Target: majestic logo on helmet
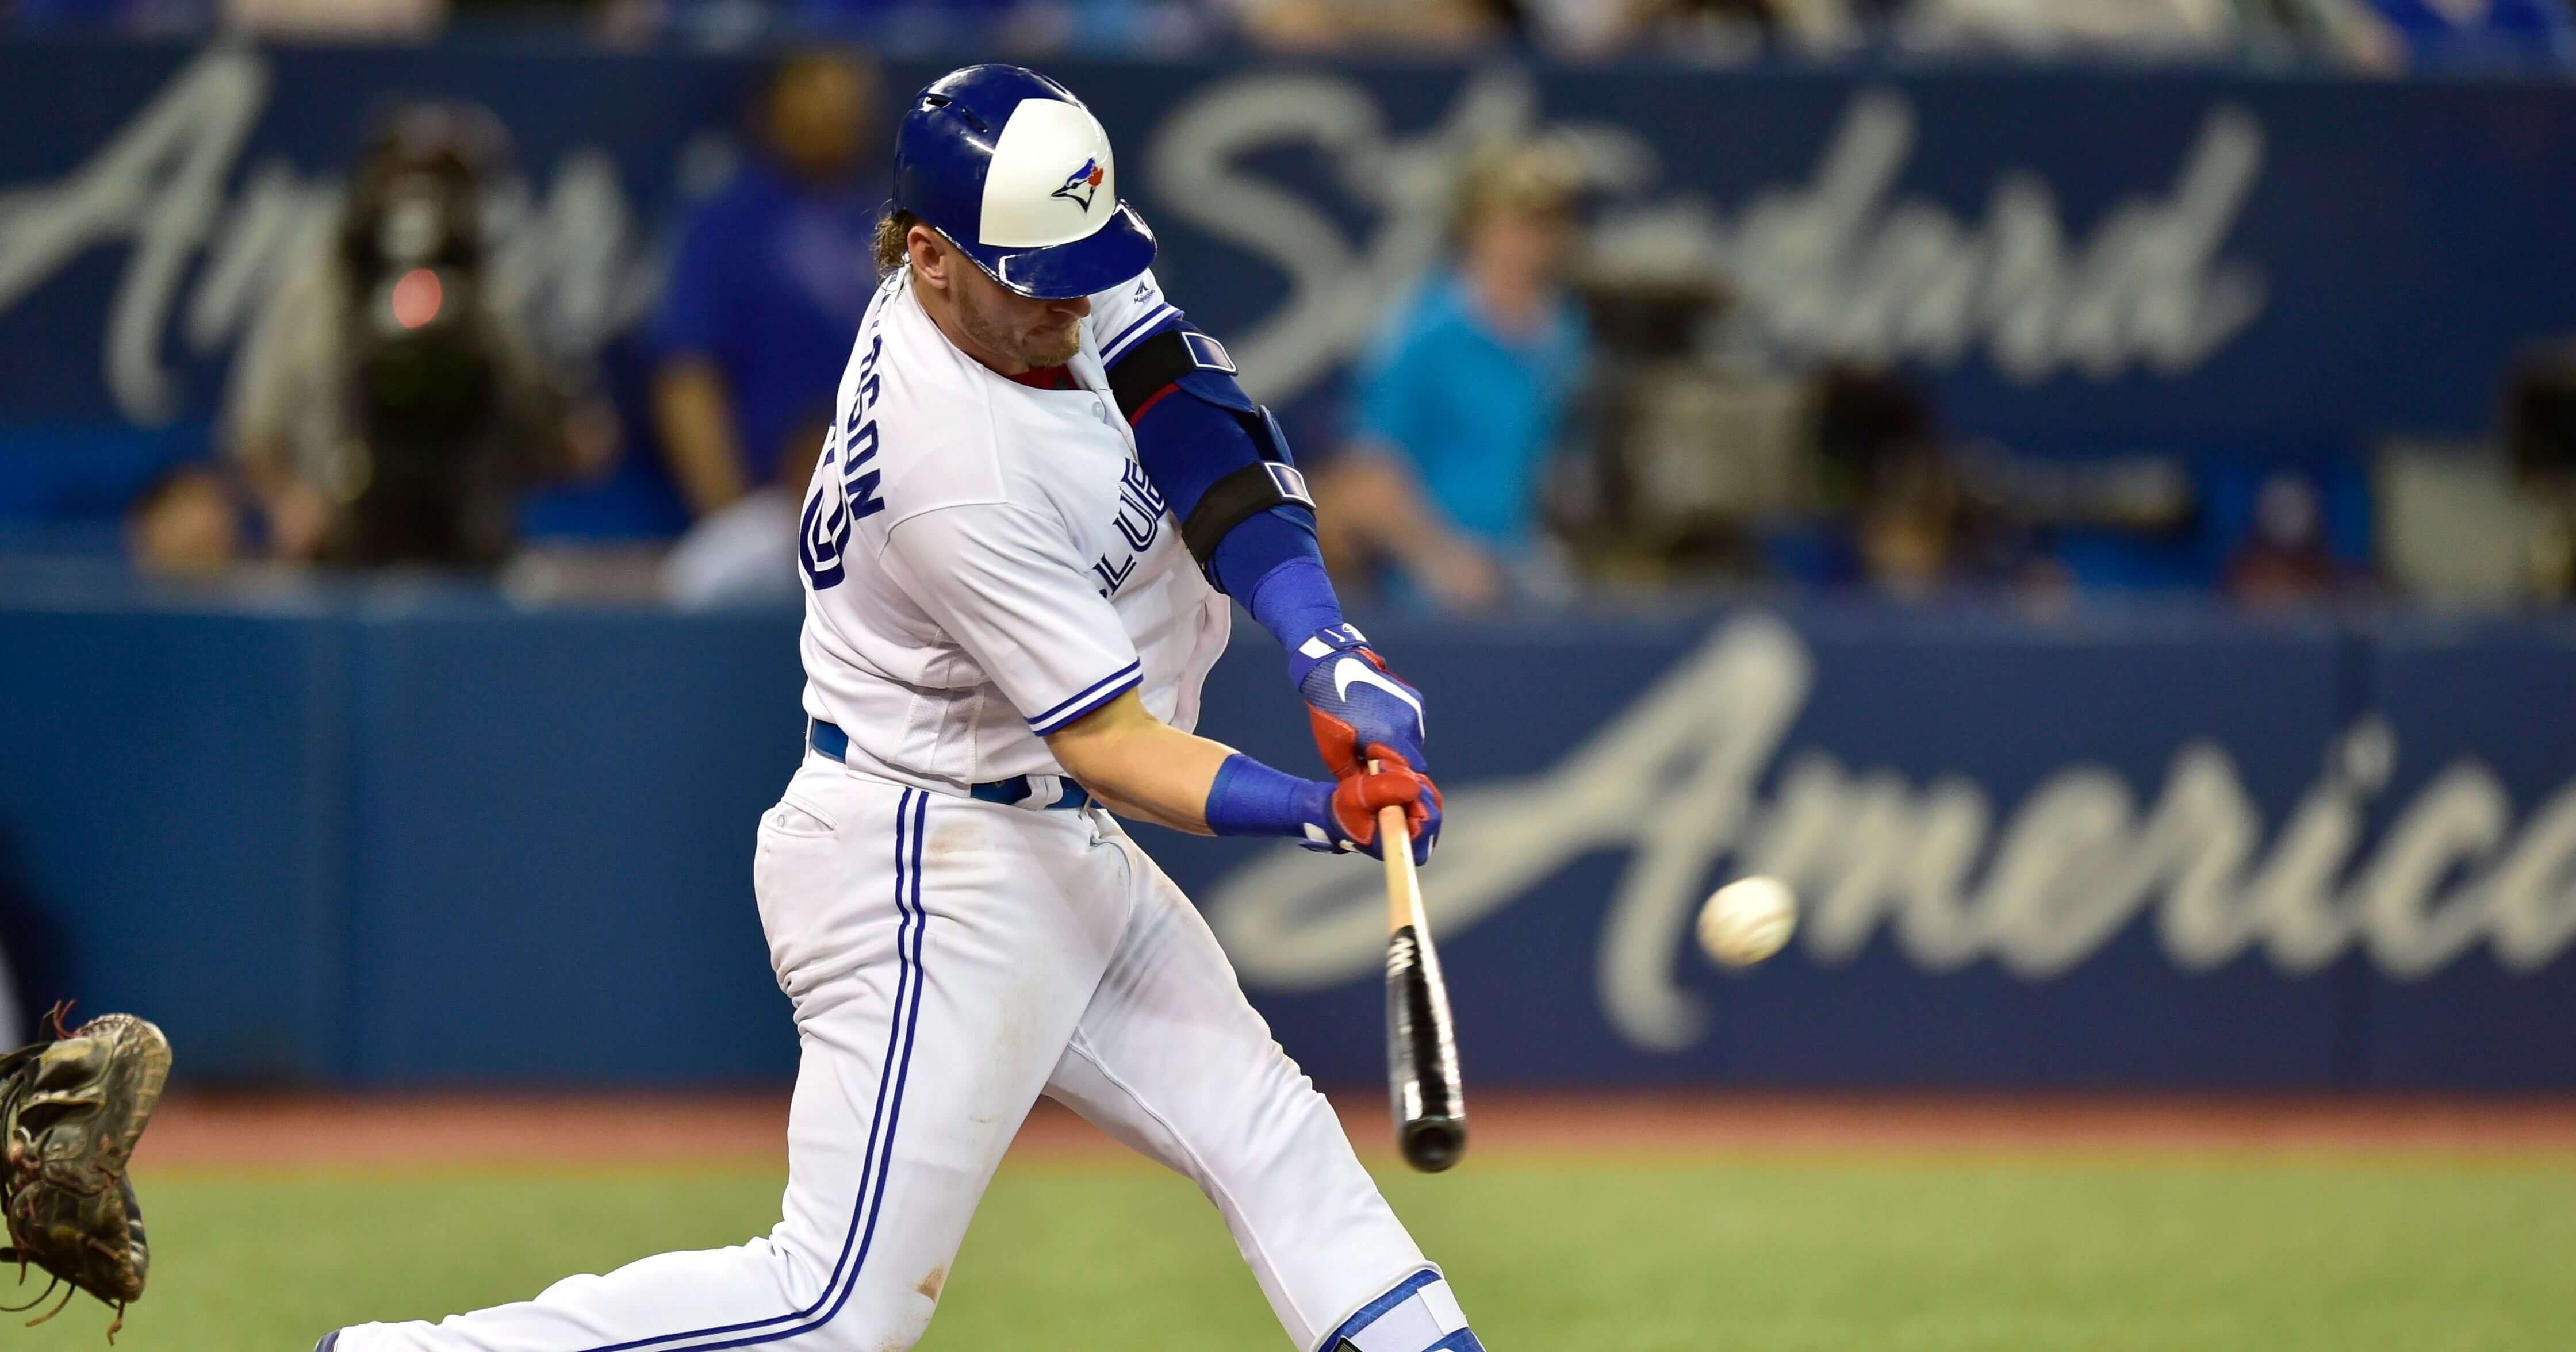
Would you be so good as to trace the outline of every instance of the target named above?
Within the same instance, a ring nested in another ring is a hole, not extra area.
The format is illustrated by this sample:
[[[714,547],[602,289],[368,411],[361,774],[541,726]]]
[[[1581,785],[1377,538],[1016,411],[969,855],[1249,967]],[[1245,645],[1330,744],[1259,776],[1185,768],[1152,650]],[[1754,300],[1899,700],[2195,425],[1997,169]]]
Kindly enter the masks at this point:
[[[1049,195],[1068,199],[1087,212],[1106,176],[1106,172],[1096,158],[1092,158],[1067,177],[1062,185]]]

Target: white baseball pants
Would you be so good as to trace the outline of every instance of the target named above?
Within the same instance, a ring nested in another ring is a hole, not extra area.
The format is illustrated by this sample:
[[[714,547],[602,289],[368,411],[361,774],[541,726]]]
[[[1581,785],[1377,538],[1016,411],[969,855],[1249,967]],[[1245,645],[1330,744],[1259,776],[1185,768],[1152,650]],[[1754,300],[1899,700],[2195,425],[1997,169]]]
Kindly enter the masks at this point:
[[[972,1214],[1021,1122],[1041,1092],[1068,1105],[1127,1145],[1188,1176],[1217,1204],[1289,1339],[1301,1349],[1413,1352],[1478,1348],[1456,1301],[1362,1170],[1328,1105],[1271,1038],[1197,911],[1105,812],[1008,806],[891,785],[811,753],[759,828],[754,882],[774,968],[792,1001],[803,1050],[789,1124],[790,1172],[781,1221],[768,1237],[723,1250],[653,1256],[603,1276],[569,1277],[532,1300],[428,1323],[366,1324],[336,1334],[336,1352],[901,1352],[924,1333]]]

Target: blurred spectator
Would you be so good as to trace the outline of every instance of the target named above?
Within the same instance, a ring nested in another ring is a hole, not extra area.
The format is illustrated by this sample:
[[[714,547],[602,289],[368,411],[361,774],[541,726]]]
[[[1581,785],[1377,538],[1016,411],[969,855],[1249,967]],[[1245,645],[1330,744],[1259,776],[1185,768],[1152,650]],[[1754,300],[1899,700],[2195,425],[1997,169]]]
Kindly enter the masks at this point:
[[[1008,20],[1016,0],[786,0],[782,8],[792,11],[798,30],[820,37],[866,43],[895,51],[921,51],[945,45],[989,39]]]
[[[1945,439],[1932,403],[1921,390],[1897,376],[1854,366],[1832,365],[1814,375],[1815,503],[1822,517],[1808,526],[1780,528],[1765,544],[1771,566],[1784,577],[1829,588],[1864,587],[1897,598],[1925,598],[1962,586],[2003,587],[2033,592],[2063,587],[2064,571],[2038,552],[2031,517],[2051,510],[2040,501],[2069,495],[2013,484],[2014,473],[1989,451],[1980,462]]]
[[[2295,471],[2278,471],[2267,477],[2256,494],[2253,527],[2227,563],[2224,582],[2228,594],[2244,603],[2266,606],[2280,606],[2321,599],[2343,587],[2346,572],[2327,547],[2323,493],[2313,478]]]
[[[1778,41],[1781,20],[1775,0],[1638,0],[1631,8],[1637,35],[1635,45],[1648,49],[1721,62],[1756,58]]]
[[[1815,374],[1815,442],[1818,502],[1828,517],[1850,525],[1846,557],[1808,580],[1828,581],[1887,580],[1898,590],[1928,589],[1948,568],[1957,497],[1955,477],[1945,472],[1937,417],[1929,398],[1908,383],[1877,372],[1837,363]]]
[[[141,571],[165,575],[202,575],[220,571],[245,554],[244,507],[222,475],[203,468],[188,467],[161,475],[145,488],[128,512],[126,530],[129,555]]]
[[[1820,57],[1845,52],[1861,43],[1865,27],[1890,0],[1624,0],[1620,3],[1600,3],[1596,0],[1537,0],[1553,50],[1564,55],[1593,55],[1623,48],[1718,63],[1748,60],[1775,52]]]
[[[1542,535],[1542,490],[1568,423],[1569,406],[1585,378],[1590,336],[1580,308],[1564,283],[1578,228],[1574,212],[1581,170],[1567,149],[1552,144],[1494,146],[1472,158],[1463,176],[1454,231],[1456,258],[1396,308],[1357,372],[1360,422],[1353,446],[1319,470],[1315,483],[1327,555],[1349,576],[1385,563],[1398,570],[1404,583],[1446,609],[1473,610],[1495,605],[1518,580],[1523,590],[1554,591],[1552,556]]]
[[[1986,571],[1978,566],[1982,531],[1963,489],[1959,467],[1944,441],[1931,403],[1909,384],[1879,373],[1838,365],[1819,374],[1817,431],[1819,463],[1826,480],[1826,501],[1846,511],[1852,561],[1859,578],[1875,589],[1897,596],[1925,596]]]
[[[280,557],[369,565],[411,563],[491,567],[513,548],[518,495],[533,482],[598,467],[612,451],[614,433],[591,408],[576,414],[488,284],[480,198],[505,152],[506,138],[489,114],[472,106],[424,104],[403,108],[384,122],[358,168],[335,230],[315,233],[315,250],[269,301],[234,372],[224,423],[229,446],[264,508],[271,547]]]
[[[2371,72],[2387,73],[2403,67],[2403,56],[2391,35],[2366,12],[2366,0],[2235,0],[2245,53],[2251,57],[2319,60]]]
[[[404,40],[430,38],[446,24],[448,0],[219,0],[219,11],[226,27],[263,36],[301,41]]]
[[[2155,56],[2208,55],[2233,49],[2239,37],[2237,0],[1916,0],[1899,20],[1899,36],[1907,46],[1944,51],[1999,51],[2036,58],[2088,51]]]
[[[448,13],[448,0],[18,0],[14,7],[0,3],[0,18],[28,28],[103,31],[136,37],[201,33],[218,26],[264,37],[311,41],[414,40],[432,36],[444,26]]]
[[[1228,16],[1209,0],[1024,0],[1012,10],[1001,36],[1006,49],[1030,55],[1066,50],[1147,55],[1174,55],[1203,50],[1227,35]]]
[[[1276,50],[1299,51],[1414,49],[1447,50],[1526,42],[1533,38],[1534,18],[1525,0],[1223,0],[1243,34],[1256,45]]]
[[[2576,56],[2576,24],[2564,0],[2344,0],[2360,18],[2367,51],[2394,50],[2412,67],[2543,60],[2561,62]]]
[[[2496,61],[2567,60],[2576,56],[2576,26],[2565,0],[1911,0],[1891,26],[1903,44],[1921,49],[1976,52],[2000,51],[2041,58],[2092,52],[2165,57],[2215,57],[2244,52],[2307,52],[2373,71]]]
[[[693,514],[703,517],[776,480],[788,449],[819,445],[849,348],[876,283],[870,242],[886,188],[876,162],[880,144],[879,91],[874,71],[851,56],[816,49],[783,60],[762,89],[753,116],[759,153],[689,219],[656,326],[661,357],[652,391],[656,420],[676,482]]]
[[[1922,596],[1937,591],[1952,581],[1965,534],[1961,496],[1955,468],[1936,444],[1912,443],[1889,448],[1875,463],[1853,528],[1858,557],[1868,581],[1876,588],[1897,596]]]

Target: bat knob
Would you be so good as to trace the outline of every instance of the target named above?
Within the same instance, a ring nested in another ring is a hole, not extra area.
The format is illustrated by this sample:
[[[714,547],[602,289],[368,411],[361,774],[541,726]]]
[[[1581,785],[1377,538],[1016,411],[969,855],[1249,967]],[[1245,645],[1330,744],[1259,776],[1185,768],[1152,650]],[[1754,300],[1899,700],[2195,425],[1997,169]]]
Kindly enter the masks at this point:
[[[1407,1162],[1418,1171],[1429,1173],[1442,1172],[1455,1165],[1465,1152],[1467,1141],[1464,1119],[1440,1117],[1423,1119],[1405,1123],[1400,1136],[1400,1150]]]

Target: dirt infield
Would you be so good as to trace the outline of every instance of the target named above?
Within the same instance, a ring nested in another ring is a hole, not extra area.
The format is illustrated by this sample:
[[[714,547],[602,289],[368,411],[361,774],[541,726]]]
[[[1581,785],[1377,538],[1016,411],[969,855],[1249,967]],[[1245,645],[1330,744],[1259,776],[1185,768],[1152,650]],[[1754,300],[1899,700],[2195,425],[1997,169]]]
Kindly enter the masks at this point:
[[[1655,1153],[2012,1151],[2016,1152],[2253,1151],[2576,1155],[2576,1099],[2238,1098],[2076,1096],[1554,1095],[1492,1093],[1471,1103],[1477,1151]],[[594,1165],[774,1160],[784,1156],[785,1096],[456,1097],[175,1097],[165,1104],[139,1154],[144,1167],[473,1165],[477,1164]],[[1115,1157],[1119,1149],[1088,1124],[1044,1102],[1020,1134],[1019,1157]],[[1336,1095],[1346,1124],[1365,1152],[1388,1149],[1387,1109],[1374,1095]]]

